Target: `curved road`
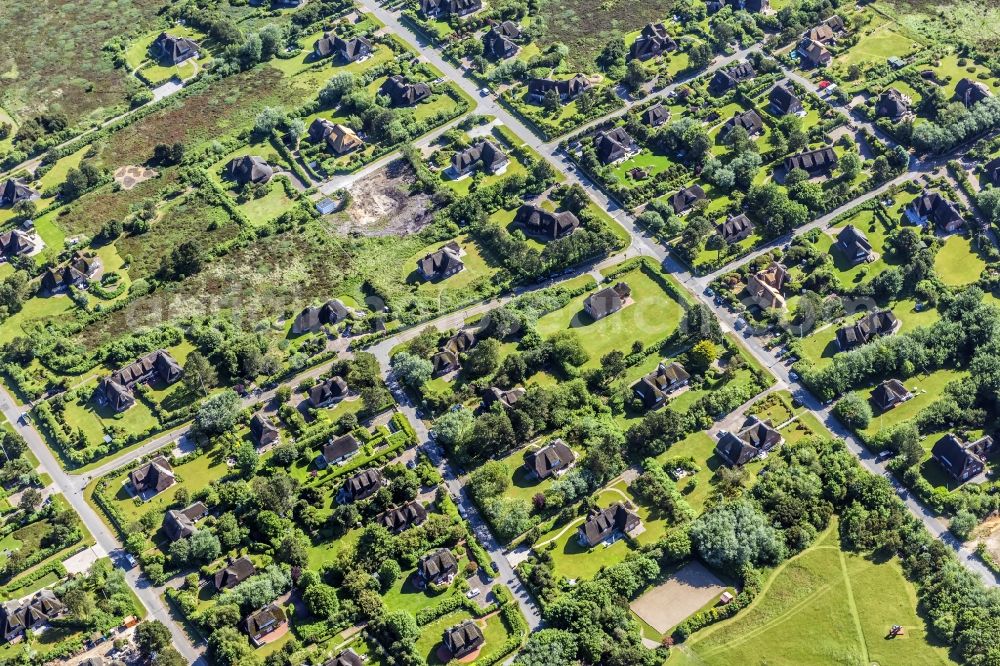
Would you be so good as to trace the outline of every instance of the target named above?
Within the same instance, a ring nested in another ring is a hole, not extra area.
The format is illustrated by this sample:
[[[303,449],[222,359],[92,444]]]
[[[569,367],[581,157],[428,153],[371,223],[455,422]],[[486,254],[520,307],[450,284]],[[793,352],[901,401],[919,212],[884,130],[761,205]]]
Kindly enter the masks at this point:
[[[476,113],[494,115],[561,171],[570,183],[579,183],[631,236],[630,250],[597,265],[610,265],[636,253],[655,258],[685,286],[696,299],[713,309],[726,332],[736,333],[734,325],[736,316],[704,295],[704,288],[713,278],[729,269],[733,264],[698,279],[668,253],[664,247],[637,227],[634,218],[609,198],[558,149],[558,141],[545,142],[491,96],[481,96],[475,83],[401,23],[397,14],[363,0],[360,7],[376,16],[402,39],[409,42],[429,61],[477,101]],[[25,407],[17,404],[9,392],[0,385],[0,409],[39,459],[41,471],[47,473],[97,541],[97,546],[120,563],[123,552],[115,535],[83,498],[83,490],[92,478],[109,472],[180,438],[186,431],[185,427],[161,436],[89,471],[75,474],[64,471],[32,425],[19,420]],[[775,374],[781,387],[786,387],[836,435],[842,439],[870,472],[887,476],[912,513],[918,517],[933,535],[951,547],[964,565],[991,586],[998,586],[998,577],[985,567],[974,552],[952,537],[942,521],[907,492],[857,439],[807,390],[790,379],[787,367],[765,349],[758,338],[744,336],[743,344],[755,358]],[[452,469],[440,450],[428,439],[426,426],[417,416],[414,407],[400,391],[393,391],[401,409],[414,425],[424,448],[441,469],[447,486],[499,568],[498,579],[511,588],[532,630],[542,625],[539,608],[519,580],[468,497],[463,481]],[[155,587],[133,567],[125,575],[151,616],[169,626],[176,647],[190,664],[204,665],[203,645],[196,645],[173,620],[161,597],[163,589]],[[880,195],[885,189],[943,165],[948,157],[928,162],[913,161],[910,171],[797,230],[796,234],[825,225],[837,215],[864,201]],[[429,324],[442,329],[459,327],[469,316],[482,313],[508,300],[509,296],[446,315]],[[388,363],[389,349],[418,334],[424,324],[383,340],[372,349],[392,386]],[[760,47],[755,46],[715,60],[708,72],[743,58]],[[283,383],[294,387],[306,377],[316,377],[328,368],[325,363]],[[791,234],[753,252],[755,257],[787,241]],[[274,389],[248,399],[245,404],[271,399]],[[684,81],[679,81],[642,100],[666,95]],[[814,90],[809,81],[791,72],[793,78]],[[564,280],[594,269],[588,264]],[[555,280],[532,288],[549,286],[562,280]],[[629,105],[608,117],[625,113]],[[746,256],[732,264],[747,261]]]

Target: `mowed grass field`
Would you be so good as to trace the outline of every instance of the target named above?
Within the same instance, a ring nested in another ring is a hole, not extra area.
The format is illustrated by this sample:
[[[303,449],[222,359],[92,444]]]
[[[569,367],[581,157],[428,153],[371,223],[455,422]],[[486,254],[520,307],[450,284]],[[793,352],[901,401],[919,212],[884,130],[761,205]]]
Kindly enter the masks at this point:
[[[584,310],[584,300],[596,291],[575,298],[563,308],[546,315],[537,321],[537,330],[544,337],[548,337],[560,331],[567,330],[576,331],[583,347],[590,356],[584,368],[600,366],[600,357],[612,350],[618,350],[628,353],[634,341],[638,341],[647,346],[663,339],[678,327],[683,313],[682,305],[664,291],[657,282],[638,268],[614,279],[614,283],[621,281],[629,285],[633,302],[620,311],[595,322]]]
[[[978,280],[982,272],[986,268],[986,263],[971,246],[971,241],[958,235],[953,235],[948,238],[944,245],[937,253],[934,264],[936,272],[943,282],[949,285],[958,286],[969,284]]]
[[[743,664],[793,665],[814,664],[845,664],[891,666],[951,664],[947,649],[932,644],[923,621],[914,610],[917,603],[915,591],[905,578],[897,561],[876,564],[866,558],[841,551],[835,525],[818,539],[816,545],[782,564],[773,572],[764,589],[749,607],[730,620],[718,623],[696,634],[672,651],[668,666],[705,666]],[[905,635],[892,639],[885,638],[893,624],[903,625]]]
[[[442,644],[444,631],[463,622],[473,618],[467,611],[459,610],[445,615],[421,628],[421,634],[416,643],[417,652],[432,666],[450,663],[439,658],[438,649]],[[463,659],[462,663],[485,663],[507,639],[509,634],[499,615],[493,614],[481,620],[476,620],[484,636],[485,641],[477,659],[469,661]]]

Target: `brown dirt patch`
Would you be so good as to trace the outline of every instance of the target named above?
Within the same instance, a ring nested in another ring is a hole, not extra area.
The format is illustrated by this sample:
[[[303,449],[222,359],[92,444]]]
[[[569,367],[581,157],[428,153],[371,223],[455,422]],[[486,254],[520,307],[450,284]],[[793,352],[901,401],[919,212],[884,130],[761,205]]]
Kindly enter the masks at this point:
[[[340,231],[344,233],[359,233],[370,236],[407,235],[418,232],[431,222],[435,206],[427,194],[411,194],[411,187],[416,181],[416,175],[409,163],[401,159],[392,162],[385,167],[361,179],[350,188],[351,200],[346,212],[346,220]]]
[[[651,589],[630,604],[630,608],[635,614],[661,634],[666,632],[719,596],[726,588],[724,582],[699,562],[692,562],[679,570],[664,583]]]
[[[140,183],[151,179],[157,176],[157,171],[141,166],[128,165],[120,167],[115,171],[114,176],[115,181],[125,190],[130,190]]]
[[[974,534],[979,540],[985,544],[986,549],[992,556],[995,561],[1000,561],[1000,516],[995,516],[987,518],[975,531]]]

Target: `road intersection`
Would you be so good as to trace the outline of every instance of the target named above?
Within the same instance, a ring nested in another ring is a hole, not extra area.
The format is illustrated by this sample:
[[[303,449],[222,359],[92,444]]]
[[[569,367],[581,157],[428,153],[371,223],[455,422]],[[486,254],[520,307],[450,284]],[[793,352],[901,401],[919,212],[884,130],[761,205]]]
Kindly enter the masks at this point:
[[[837,436],[842,438],[868,471],[888,477],[910,510],[932,534],[951,547],[963,564],[991,586],[998,586],[998,579],[973,552],[951,536],[944,522],[914,498],[832,413],[830,409],[793,380],[788,369],[759,338],[736,332],[736,315],[704,294],[706,285],[737,262],[698,278],[668,252],[667,248],[639,228],[634,218],[606,194],[573,164],[556,141],[544,141],[494,97],[480,95],[478,85],[463,71],[444,59],[438,51],[402,24],[398,14],[364,0],[359,4],[390,28],[400,38],[411,43],[431,63],[476,100],[475,112],[494,116],[563,173],[569,183],[582,185],[592,199],[629,233],[631,241],[628,250],[599,264],[609,266],[629,256],[643,255],[654,259],[683,284],[695,300],[708,306],[718,317],[724,331],[738,336],[755,359],[775,374],[778,388],[787,388]],[[23,437],[40,462],[39,469],[51,477],[54,485],[79,515],[99,547],[121,565],[124,553],[117,536],[83,497],[89,481],[176,441],[187,432],[186,428],[175,430],[83,473],[66,472],[31,423],[20,417],[27,407],[18,404],[8,391],[0,386],[0,410]],[[440,467],[449,491],[498,567],[497,578],[512,590],[532,630],[541,625],[540,610],[508,562],[503,549],[494,539],[467,493],[465,482],[450,465],[439,448],[429,439],[426,424],[417,416],[416,409],[403,392],[394,389],[399,408],[415,426],[421,446]],[[126,577],[150,615],[170,627],[176,648],[189,663],[205,664],[203,643],[188,636],[180,623],[174,620],[162,595],[166,588],[153,586],[136,568],[126,570]],[[913,160],[911,170],[795,231],[796,235],[827,224],[839,214],[923,173],[939,168],[947,159],[924,162]],[[508,295],[446,315],[430,323],[442,330],[460,326],[469,318],[509,301]],[[388,361],[390,349],[418,334],[416,326],[386,338],[370,349],[378,360],[388,382],[393,385]],[[760,47],[755,46],[715,60],[708,72],[742,59]],[[325,363],[283,383],[295,387],[305,378],[318,376],[329,367]],[[775,240],[749,255],[755,257],[787,242],[792,234]],[[271,400],[277,387],[249,399],[246,403]],[[321,185],[321,191],[330,192],[344,186],[345,180]],[[667,96],[682,80],[656,92],[653,96]],[[791,72],[794,79],[814,91],[813,83]],[[589,265],[563,278],[563,281],[594,269]],[[440,135],[444,128],[423,138],[422,144]],[[633,102],[611,116],[624,114]],[[532,288],[558,284],[559,279]]]

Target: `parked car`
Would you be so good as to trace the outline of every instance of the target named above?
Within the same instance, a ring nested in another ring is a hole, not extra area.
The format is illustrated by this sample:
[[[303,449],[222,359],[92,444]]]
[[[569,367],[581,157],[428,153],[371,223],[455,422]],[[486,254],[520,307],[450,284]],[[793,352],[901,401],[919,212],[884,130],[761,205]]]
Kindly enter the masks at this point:
[[[466,593],[466,597],[470,599],[472,599],[478,596],[481,592],[482,591],[478,588],[472,588]]]

